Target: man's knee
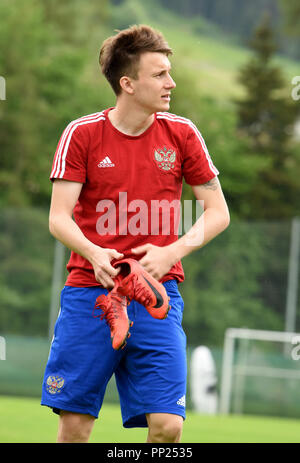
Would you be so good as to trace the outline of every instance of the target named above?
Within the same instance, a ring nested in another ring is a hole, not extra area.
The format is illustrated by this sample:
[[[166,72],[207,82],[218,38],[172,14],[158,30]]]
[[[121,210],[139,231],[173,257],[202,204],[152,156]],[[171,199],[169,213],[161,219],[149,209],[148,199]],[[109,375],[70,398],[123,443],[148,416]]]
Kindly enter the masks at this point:
[[[180,442],[182,431],[183,423],[183,419],[181,416],[168,414],[151,414],[149,416],[148,423],[149,427],[148,442],[159,443],[175,443]]]
[[[89,439],[94,423],[95,418],[90,415],[74,413],[65,411],[61,411],[60,415],[57,442],[62,443],[87,443]]]

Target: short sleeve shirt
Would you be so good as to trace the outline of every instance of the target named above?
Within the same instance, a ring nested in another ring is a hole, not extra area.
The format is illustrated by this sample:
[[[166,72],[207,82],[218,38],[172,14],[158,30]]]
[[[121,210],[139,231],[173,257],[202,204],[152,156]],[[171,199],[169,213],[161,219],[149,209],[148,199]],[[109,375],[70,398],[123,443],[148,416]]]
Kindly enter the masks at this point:
[[[201,134],[194,124],[188,119],[166,112],[155,113],[154,121],[150,127],[139,136],[126,135],[115,128],[107,117],[111,107],[101,112],[82,117],[71,122],[62,133],[54,157],[50,180],[63,179],[84,184],[73,212],[74,219],[85,236],[92,242],[102,247],[115,249],[128,257],[139,258],[131,252],[132,248],[148,243],[158,246],[165,246],[177,240],[181,217],[180,206],[183,179],[190,185],[204,184],[219,174],[213,163]],[[67,267],[69,273],[66,284],[72,286],[90,286],[99,285],[95,278],[92,266],[86,259],[72,251]],[[181,262],[179,260],[161,280],[161,282],[174,278],[180,282],[184,280],[184,274]]]

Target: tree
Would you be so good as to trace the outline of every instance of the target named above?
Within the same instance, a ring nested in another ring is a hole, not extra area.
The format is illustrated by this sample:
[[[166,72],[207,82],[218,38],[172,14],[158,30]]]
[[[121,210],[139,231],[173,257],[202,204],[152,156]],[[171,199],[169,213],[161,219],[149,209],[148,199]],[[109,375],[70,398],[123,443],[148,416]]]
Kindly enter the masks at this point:
[[[0,41],[3,52],[0,56],[0,74],[6,79],[6,100],[0,102],[0,134],[1,146],[0,169],[0,206],[18,206],[31,205],[48,207],[51,190],[49,175],[56,146],[62,131],[70,121],[85,114],[97,112],[107,92],[99,90],[99,84],[94,76],[101,74],[97,63],[99,50],[95,49],[95,42],[101,44],[105,20],[107,2],[103,0],[100,5],[96,0],[92,0],[84,7],[79,0],[63,2],[52,0],[41,2],[37,0],[20,0],[16,2],[1,0],[0,5]],[[92,73],[97,65],[97,73]],[[92,59],[96,66],[91,64]]]
[[[294,148],[291,134],[297,118],[298,107],[290,96],[285,93],[287,88],[281,69],[271,62],[276,49],[269,20],[266,15],[255,31],[250,43],[253,54],[250,60],[239,72],[238,80],[245,89],[245,97],[236,101],[238,116],[238,132],[249,138],[249,152],[260,156],[265,162],[261,170],[259,180],[248,199],[252,205],[251,210],[255,212],[255,218],[276,218],[289,217],[296,214],[298,206],[296,199],[299,194],[299,183],[294,173],[299,166],[299,161]]]

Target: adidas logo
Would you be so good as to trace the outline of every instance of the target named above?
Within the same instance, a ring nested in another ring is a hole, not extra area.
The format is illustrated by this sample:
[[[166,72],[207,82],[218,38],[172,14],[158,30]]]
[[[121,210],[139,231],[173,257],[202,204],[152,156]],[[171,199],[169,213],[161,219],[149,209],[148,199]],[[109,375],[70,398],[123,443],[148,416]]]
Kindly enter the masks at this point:
[[[178,399],[177,404],[181,406],[185,407],[186,403],[185,396],[184,394],[182,397]]]
[[[102,168],[111,167],[115,167],[115,165],[110,159],[107,155],[98,165],[99,168],[104,167]]]

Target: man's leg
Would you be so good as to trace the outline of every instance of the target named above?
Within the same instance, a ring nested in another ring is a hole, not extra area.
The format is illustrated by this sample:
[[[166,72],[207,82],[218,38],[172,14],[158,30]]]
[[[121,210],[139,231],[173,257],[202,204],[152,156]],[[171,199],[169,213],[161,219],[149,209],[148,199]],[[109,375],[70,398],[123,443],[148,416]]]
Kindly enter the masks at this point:
[[[41,404],[47,406],[60,415],[59,421],[58,442],[87,442],[94,424],[94,418],[98,417],[102,404],[107,384],[115,370],[123,354],[113,349],[111,345],[110,330],[105,321],[93,316],[93,309],[97,297],[105,291],[101,288],[96,287],[84,288],[66,287],[62,291],[61,310],[55,326],[55,335],[52,343],[44,375]]]
[[[173,414],[163,413],[152,413],[146,415],[149,431],[148,429],[147,443],[179,443],[182,435],[183,420],[182,416],[177,415]]]
[[[57,443],[87,443],[91,434],[94,424],[95,418],[90,415],[84,414],[75,413],[61,410],[60,413],[58,430]]]
[[[178,442],[181,436],[182,424],[185,417],[185,402],[187,371],[186,358],[186,337],[181,325],[183,306],[183,302],[176,283],[173,279],[164,283],[170,300],[171,309],[166,320],[155,320],[142,305],[133,300],[128,307],[128,317],[135,322],[132,329],[132,335],[129,339],[125,350],[126,354],[115,370],[116,380],[120,398],[123,423],[125,427],[149,427],[148,442]]]

